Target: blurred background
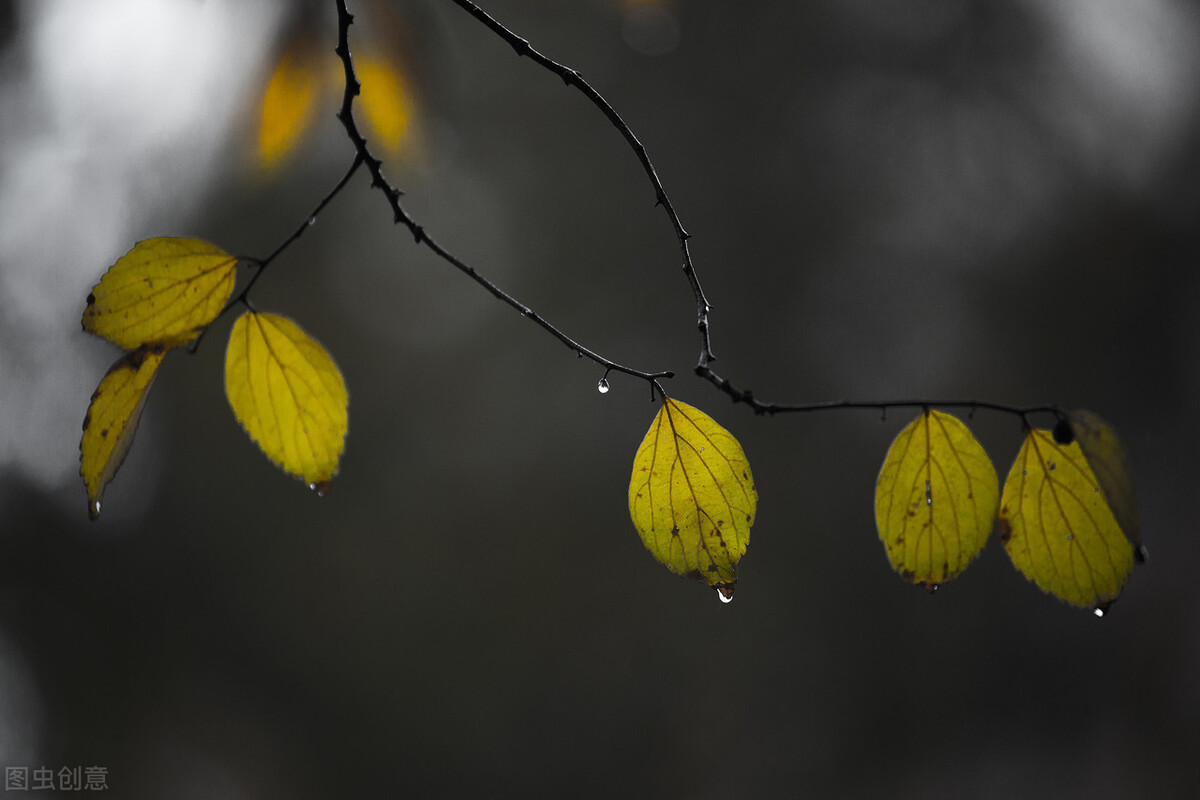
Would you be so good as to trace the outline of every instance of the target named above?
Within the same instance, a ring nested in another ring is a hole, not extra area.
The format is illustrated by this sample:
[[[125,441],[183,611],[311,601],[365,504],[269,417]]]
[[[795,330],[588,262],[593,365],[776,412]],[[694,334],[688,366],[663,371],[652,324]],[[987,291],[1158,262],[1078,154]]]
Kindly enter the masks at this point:
[[[414,244],[361,174],[255,287],[257,306],[293,317],[335,356],[351,391],[351,426],[339,477],[323,499],[273,468],[239,429],[222,394],[225,317],[198,348],[165,360],[130,456],[91,525],[77,463],[80,426],[91,392],[119,351],[79,330],[85,297],[100,275],[138,240],[157,235],[200,236],[236,253],[263,257],[304,220],[353,157],[333,115],[340,101],[333,4],[221,0],[49,0],[0,4],[0,753],[5,767],[104,767],[110,796],[125,798],[530,797],[1185,797],[1195,790],[1200,742],[1200,552],[1195,504],[1200,393],[1200,276],[1200,6],[1181,0],[820,0],[802,3],[729,3],[712,0],[487,0],[483,6],[550,56],[573,66],[613,103],[645,144],[692,238],[693,258],[711,302],[716,370],[764,399],[783,401],[947,397],[1092,408],[1118,427],[1133,461],[1149,558],[1103,620],[1044,595],[1013,569],[998,542],[934,597],[893,575],[873,523],[873,483],[890,441],[913,414],[854,411],[760,419],[690,375],[700,347],[676,241],[632,152],[596,109],[445,0],[353,1],[352,47],[368,86],[359,118],[412,213],[442,243],[590,348],[641,370],[675,369],[672,394],[707,411],[740,438],[755,472],[761,506],[734,603],[666,572],[644,549],[626,513],[632,456],[655,412],[644,383],[615,374],[600,395],[598,370]],[[981,411],[970,422],[1004,477],[1023,436],[1018,420]]]

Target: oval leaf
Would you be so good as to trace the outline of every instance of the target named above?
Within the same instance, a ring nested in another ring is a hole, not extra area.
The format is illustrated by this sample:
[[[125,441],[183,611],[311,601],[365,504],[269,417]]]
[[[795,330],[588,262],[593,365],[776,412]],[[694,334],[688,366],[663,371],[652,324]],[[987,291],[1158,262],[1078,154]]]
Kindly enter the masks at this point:
[[[1038,429],[1029,432],[1007,477],[1001,500],[998,530],[1014,566],[1043,590],[1075,606],[1103,610],[1119,596],[1133,563],[1133,547],[1119,526],[1106,497],[1078,442],[1058,444],[1050,431]]]
[[[412,112],[412,99],[399,70],[386,59],[367,56],[356,59],[355,71],[361,84],[361,102],[364,116],[374,131],[379,142],[393,155],[399,152],[409,129]]]
[[[129,350],[155,343],[167,348],[188,344],[221,313],[234,288],[237,258],[202,240],[189,238],[160,237],[140,242],[109,269],[89,295],[82,320],[83,328]]]
[[[1129,459],[1114,429],[1095,413],[1081,409],[1070,412],[1069,419],[1072,432],[1096,478],[1121,529],[1134,546],[1136,555],[1144,559],[1144,551],[1141,546],[1140,525]]]
[[[311,40],[302,36],[293,39],[273,69],[262,97],[258,152],[261,166],[272,167],[292,151],[315,117],[317,94],[323,82],[322,63],[325,53],[314,46]]]
[[[750,468],[739,442],[706,414],[693,407],[666,397],[635,456],[629,491],[629,507],[633,522],[648,550],[672,572],[699,580],[718,589],[724,599],[731,598],[737,579],[736,565],[747,548],[757,505],[757,496]]]
[[[132,443],[148,391],[167,350],[159,346],[147,346],[129,353],[114,363],[105,375],[93,395],[84,421],[80,449],[81,458],[80,473],[87,491],[89,516],[93,521],[99,517],[103,492],[122,464]]]
[[[904,579],[932,590],[961,573],[983,548],[994,525],[999,501],[998,476],[984,449],[960,420],[946,413],[930,409],[909,424],[892,442],[878,478],[875,503],[877,528],[893,567]]]
[[[291,320],[274,314],[245,312],[233,325],[226,353],[225,391],[236,418],[262,452],[283,470],[322,490],[336,473],[348,426],[348,396],[341,374],[329,354]]]

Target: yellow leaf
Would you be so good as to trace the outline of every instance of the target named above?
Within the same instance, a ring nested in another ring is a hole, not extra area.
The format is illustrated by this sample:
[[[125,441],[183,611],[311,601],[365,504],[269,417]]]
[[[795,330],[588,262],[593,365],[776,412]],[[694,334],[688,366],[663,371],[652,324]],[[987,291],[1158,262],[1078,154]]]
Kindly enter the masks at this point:
[[[290,44],[272,72],[263,95],[259,133],[259,156],[261,164],[266,167],[274,166],[293,149],[314,118],[317,97],[322,83],[323,73],[319,66],[319,58],[306,38],[299,38]]]
[[[221,313],[235,285],[237,258],[202,240],[190,238],[159,237],[140,242],[110,268],[89,295],[82,319],[83,328],[129,350],[153,343],[168,348],[187,344]]]
[[[1133,548],[1120,527],[1077,440],[1065,445],[1056,442],[1050,431],[1038,429],[1028,433],[1006,480],[1001,500],[998,531],[1014,566],[1044,590],[1075,606],[1097,609],[1101,613],[1120,594],[1133,563]]]
[[[748,462],[738,441],[706,414],[686,404],[666,397],[635,456],[629,492],[629,507],[633,522],[648,550],[672,572],[699,580],[717,589],[725,600],[731,599],[737,579],[736,565],[747,548],[757,505],[757,496]]]
[[[80,473],[87,489],[89,517],[94,521],[99,516],[103,492],[120,467],[130,448],[149,389],[166,352],[164,346],[148,345],[127,354],[112,365],[93,394],[84,422],[80,446],[81,460]]]
[[[282,469],[306,482],[322,492],[336,473],[348,426],[348,396],[340,371],[326,351],[291,320],[274,314],[246,312],[233,324],[226,355],[225,390],[237,420],[265,454]]]
[[[1081,409],[1070,412],[1069,419],[1072,432],[1096,478],[1121,529],[1133,545],[1137,554],[1142,557],[1140,525],[1129,459],[1114,429],[1095,413]]]
[[[960,419],[932,409],[921,415],[901,431],[890,447],[877,481],[875,505],[877,528],[893,567],[904,579],[932,590],[961,573],[983,548],[996,520],[999,492],[997,473],[983,448]]]
[[[380,142],[393,154],[399,151],[409,128],[412,110],[412,98],[399,72],[388,61],[367,56],[358,58],[355,67],[356,74],[361,84],[361,101],[364,114]]]

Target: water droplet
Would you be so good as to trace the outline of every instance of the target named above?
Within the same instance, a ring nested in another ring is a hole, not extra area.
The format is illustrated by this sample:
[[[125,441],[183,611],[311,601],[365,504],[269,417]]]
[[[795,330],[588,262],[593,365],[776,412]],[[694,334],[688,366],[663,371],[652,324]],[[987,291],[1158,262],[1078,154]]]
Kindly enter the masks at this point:
[[[926,589],[930,594],[935,594],[940,588],[940,584],[936,583],[928,583],[924,585]]]
[[[606,378],[601,378],[597,385],[597,389],[599,393],[604,394],[609,392],[610,386]]]
[[[734,585],[724,584],[720,584],[714,587],[721,602],[725,604],[732,602],[734,594]]]
[[[94,521],[99,517],[101,509],[101,504],[100,500],[94,500],[89,507],[89,518]]]
[[[926,479],[925,486],[925,495],[927,507],[932,505],[932,494],[930,481]]]
[[[1105,614],[1105,609],[1102,607],[1097,607],[1093,609],[1094,615],[1098,617],[1103,617]]]
[[[1135,550],[1135,557],[1138,562],[1145,563],[1148,559],[1148,549],[1143,545],[1139,545]]]
[[[331,485],[331,481],[326,480],[319,482],[311,482],[308,484],[308,488],[316,493],[318,497],[324,497]]]
[[[307,221],[307,225],[311,226],[316,224],[317,218],[314,214],[314,216],[309,217]]]

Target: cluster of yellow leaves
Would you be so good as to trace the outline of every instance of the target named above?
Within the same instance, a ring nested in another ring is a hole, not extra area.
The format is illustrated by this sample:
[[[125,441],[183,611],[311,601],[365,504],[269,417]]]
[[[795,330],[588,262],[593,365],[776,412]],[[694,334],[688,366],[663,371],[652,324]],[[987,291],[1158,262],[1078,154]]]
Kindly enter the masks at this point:
[[[1000,492],[997,474],[982,447],[962,422],[947,413],[929,410],[899,433],[888,452],[876,486],[876,522],[893,567],[903,578],[932,590],[960,573],[982,549],[995,526],[1015,567],[1043,590],[1075,606],[1094,609],[1100,614],[1119,596],[1141,546],[1129,462],[1113,429],[1091,411],[1073,411],[1057,436],[1049,430],[1030,430]]]
[[[1075,410],[1053,430],[1029,430],[1001,491],[997,474],[984,449],[960,420],[942,411],[927,410],[905,427],[891,444],[876,484],[876,526],[893,567],[904,579],[932,590],[960,574],[981,551],[995,526],[1014,565],[1039,587],[1069,603],[1101,612],[1119,596],[1136,558],[1143,553],[1128,458],[1113,429],[1093,412]],[[129,350],[110,367],[94,393],[82,427],[81,466],[91,519],[99,516],[103,493],[128,453],[150,388],[168,351],[192,343],[227,307],[235,285],[237,258],[200,239],[162,237],[140,242],[108,270],[87,298],[82,328]],[[757,508],[757,494],[748,461],[737,439],[694,406],[665,397],[635,456],[628,497],[631,518],[647,549],[672,572],[702,581],[729,601],[737,583],[737,564],[746,551]],[[319,492],[325,490],[337,470],[348,427],[348,395],[339,369],[322,346],[286,317],[247,310],[234,322],[226,351],[224,389],[236,419],[269,459]]]
[[[325,46],[306,36],[296,36],[289,42],[271,72],[261,97],[258,133],[258,161],[265,168],[273,168],[292,154],[317,117],[316,108],[331,106],[344,89],[344,76],[341,64]],[[360,85],[359,106],[371,131],[371,145],[378,145],[388,154],[394,156],[402,152],[411,143],[416,103],[398,59],[369,51],[356,52],[355,69]]]
[[[723,601],[731,600],[737,580],[737,564],[747,548],[757,505],[757,495],[749,465],[738,440],[708,416],[692,406],[666,397],[635,455],[629,491],[629,510],[635,526],[648,550],[673,573],[699,580],[716,589]]]
[[[149,390],[167,351],[193,342],[224,310],[234,289],[238,259],[199,239],[163,237],[142,241],[111,267],[89,295],[82,321],[84,329],[131,351],[116,361],[103,378],[92,397],[83,425],[80,472],[87,490],[89,517],[99,517],[103,493],[128,453]],[[235,322],[226,355],[226,392],[237,419],[267,456],[286,471],[323,490],[335,474],[347,431],[347,393],[338,369],[324,349],[290,320],[274,315],[247,311]]]

